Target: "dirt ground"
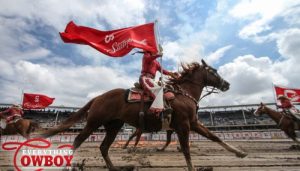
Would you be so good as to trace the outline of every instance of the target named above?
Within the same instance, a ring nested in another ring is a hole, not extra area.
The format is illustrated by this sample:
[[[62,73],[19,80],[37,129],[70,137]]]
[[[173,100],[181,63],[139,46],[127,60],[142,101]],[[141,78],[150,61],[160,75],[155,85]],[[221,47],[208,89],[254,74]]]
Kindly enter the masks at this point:
[[[196,168],[207,167],[214,171],[237,171],[241,170],[246,171],[300,171],[300,149],[290,149],[294,143],[290,141],[232,141],[228,143],[248,153],[247,157],[242,159],[227,151],[217,144],[210,141],[203,141],[199,142],[191,142],[191,151],[192,161]],[[187,170],[186,163],[182,153],[178,152],[177,148],[178,144],[174,142],[167,148],[165,152],[160,152],[156,151],[157,148],[162,146],[164,142],[158,142],[156,141],[148,142],[143,141],[134,152],[132,148],[126,149],[122,149],[120,148],[123,142],[114,143],[109,153],[113,163],[117,166],[123,167],[123,170],[156,171],[180,171]],[[74,155],[73,163],[88,171],[97,170],[99,171],[106,170],[104,161],[100,154],[99,147],[100,143],[91,143],[85,142],[82,145]],[[0,166],[1,170],[11,170],[12,166],[12,156],[7,154],[8,152],[4,151],[0,151]]]

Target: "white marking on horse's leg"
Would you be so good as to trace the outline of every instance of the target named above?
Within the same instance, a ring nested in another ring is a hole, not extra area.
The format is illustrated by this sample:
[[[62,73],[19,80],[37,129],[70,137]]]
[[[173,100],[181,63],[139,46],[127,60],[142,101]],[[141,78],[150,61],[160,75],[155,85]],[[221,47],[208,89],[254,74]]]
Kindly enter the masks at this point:
[[[236,155],[237,156],[243,158],[248,155],[247,154],[247,153],[244,152],[230,145],[225,142],[222,141],[217,143],[221,144],[220,145],[229,151],[235,153]]]

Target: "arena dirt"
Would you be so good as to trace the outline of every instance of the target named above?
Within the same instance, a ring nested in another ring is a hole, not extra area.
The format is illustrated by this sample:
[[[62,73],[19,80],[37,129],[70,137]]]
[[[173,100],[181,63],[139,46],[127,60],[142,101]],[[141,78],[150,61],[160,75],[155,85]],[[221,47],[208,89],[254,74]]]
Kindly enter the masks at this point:
[[[242,159],[227,151],[217,144],[210,141],[203,141],[199,142],[191,142],[191,151],[192,161],[198,170],[229,171],[237,171],[241,170],[246,171],[300,171],[300,151],[298,147],[294,146],[291,141],[251,141],[227,142],[247,152],[248,156]],[[114,143],[109,153],[114,164],[123,168],[123,170],[154,171],[182,171],[187,170],[186,163],[182,153],[178,152],[177,148],[178,144],[176,142],[172,142],[165,152],[157,152],[155,148],[162,147],[164,142],[156,142],[158,141],[147,142],[143,141],[140,144],[136,150],[129,148],[133,145],[131,144],[128,149],[121,149],[123,142]],[[106,170],[104,161],[100,154],[99,147],[100,143],[92,143],[84,142],[75,154],[73,161],[74,165],[78,166],[76,170],[80,170],[80,167],[87,171],[99,170],[102,171]],[[12,162],[11,155],[7,155],[7,152],[1,150],[0,155],[0,166],[1,170],[7,170],[12,169],[11,164]]]

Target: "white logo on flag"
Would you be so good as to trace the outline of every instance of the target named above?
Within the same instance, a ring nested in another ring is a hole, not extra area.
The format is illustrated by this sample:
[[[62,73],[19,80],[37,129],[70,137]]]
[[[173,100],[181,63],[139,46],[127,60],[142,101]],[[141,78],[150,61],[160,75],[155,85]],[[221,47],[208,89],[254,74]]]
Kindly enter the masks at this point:
[[[300,97],[297,93],[296,91],[292,90],[284,90],[284,94],[285,96],[290,98],[291,101],[298,101],[300,98]]]
[[[34,102],[38,103],[39,101],[39,96],[35,96]]]
[[[114,40],[114,35],[112,34],[108,35],[106,35],[105,38],[105,43],[109,43],[110,41]]]

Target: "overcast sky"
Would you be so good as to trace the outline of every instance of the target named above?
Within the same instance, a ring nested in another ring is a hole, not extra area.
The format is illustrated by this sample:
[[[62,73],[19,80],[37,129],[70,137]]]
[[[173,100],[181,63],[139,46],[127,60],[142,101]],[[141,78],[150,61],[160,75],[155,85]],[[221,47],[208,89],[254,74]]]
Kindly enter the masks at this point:
[[[265,102],[274,102],[272,83],[295,88],[300,88],[300,81],[299,77],[300,69],[300,0],[248,0],[234,1],[220,0],[216,1],[208,0],[154,0],[150,1],[142,0],[92,0],[88,1],[70,0],[30,0],[10,0],[0,2],[0,103],[13,103],[20,102],[22,89],[28,93],[40,93],[56,98],[53,105],[76,106],[83,106],[89,99],[114,88],[128,88],[138,79],[141,68],[141,55],[128,55],[119,59],[110,58],[100,53],[89,46],[63,43],[58,33],[64,31],[66,24],[72,20],[78,25],[82,25],[102,30],[112,30],[152,22],[158,18],[159,24],[160,40],[164,50],[163,65],[167,70],[177,71],[179,62],[187,62],[205,60],[219,71],[220,75],[232,84],[229,91],[207,97],[201,101],[200,106],[232,105]]]

